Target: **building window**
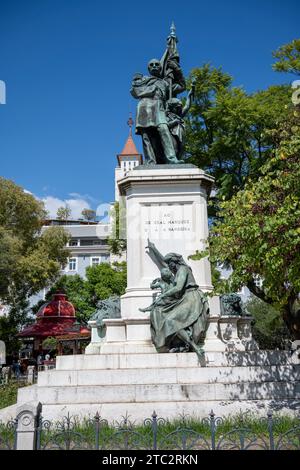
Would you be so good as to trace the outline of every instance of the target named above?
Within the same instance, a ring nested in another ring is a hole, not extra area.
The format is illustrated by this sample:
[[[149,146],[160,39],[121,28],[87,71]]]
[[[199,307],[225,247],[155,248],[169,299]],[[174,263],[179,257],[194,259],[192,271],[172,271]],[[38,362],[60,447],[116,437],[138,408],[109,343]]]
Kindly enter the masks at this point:
[[[77,258],[69,258],[68,266],[68,270],[71,271],[77,271]]]
[[[79,240],[77,239],[73,239],[69,241],[68,246],[79,246]]]
[[[81,239],[80,245],[83,246],[92,246],[94,244],[94,240],[92,239]]]
[[[107,239],[104,239],[97,238],[93,239],[81,239],[80,246],[90,246],[97,245],[95,246],[103,245],[107,245]]]
[[[100,257],[91,257],[91,266],[98,266],[100,263]]]
[[[98,240],[94,240],[94,245],[106,245],[108,244],[108,240],[106,239],[96,239]]]

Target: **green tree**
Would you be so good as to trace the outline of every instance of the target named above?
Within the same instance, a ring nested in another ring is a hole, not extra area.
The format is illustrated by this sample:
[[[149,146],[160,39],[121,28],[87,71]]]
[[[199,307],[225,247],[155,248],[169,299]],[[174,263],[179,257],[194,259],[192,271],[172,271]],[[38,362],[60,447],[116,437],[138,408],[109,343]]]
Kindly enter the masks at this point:
[[[71,214],[71,208],[66,204],[67,205],[58,208],[57,211],[57,219],[60,220],[64,221],[68,221],[69,218]]]
[[[248,312],[254,319],[254,324],[252,327],[252,331],[253,337],[257,342],[260,348],[265,350],[280,349],[285,349],[291,338],[290,334],[283,320],[281,313],[273,307],[256,297],[252,296],[245,305]]]
[[[219,220],[215,223],[210,238],[210,247],[212,260],[232,267],[233,271],[227,283],[227,287],[231,290],[236,291],[243,285],[247,285],[251,292],[256,296],[280,310],[289,329],[295,338],[300,338],[300,304],[299,299],[300,283],[300,140],[299,111],[295,110],[291,111],[288,119],[277,129],[272,132],[272,137],[277,144],[277,148],[273,154],[261,168],[259,178],[253,181],[249,178],[244,188],[229,200],[220,204]],[[259,276],[264,281],[261,289],[255,285],[255,276]]]
[[[67,260],[68,252],[65,246],[69,238],[67,233],[60,227],[50,227],[42,232],[42,228],[45,212],[42,202],[37,200],[30,194],[24,192],[22,188],[11,181],[0,178],[0,299],[9,305],[13,305],[16,300],[21,298],[25,299],[39,291],[58,277],[61,267]]]
[[[124,230],[126,225],[126,218],[125,209],[119,202],[115,202],[112,208],[111,213],[111,224],[112,228],[111,233],[108,239],[108,243],[109,247],[111,253],[115,255],[121,255],[126,249],[127,244],[126,241],[126,235]]]
[[[120,295],[124,294],[127,283],[127,276],[126,263],[115,263],[111,265],[107,263],[102,263],[97,266],[88,267],[86,270],[87,284],[87,288],[94,302],[105,299],[112,295]]]
[[[191,72],[191,78],[196,78],[196,99],[187,123],[188,135],[188,156],[191,161],[216,177],[216,195],[213,201],[211,215],[216,216],[209,241],[210,259],[214,266],[222,265],[233,270],[228,280],[215,279],[216,292],[235,291],[246,284],[254,295],[278,309],[294,337],[300,338],[299,267],[299,138],[299,109],[292,107],[292,90],[288,85],[276,86],[248,95],[243,89],[231,87],[231,77],[221,71],[206,65]],[[299,72],[299,44],[294,42],[291,46],[282,48],[275,55],[281,64],[273,66],[277,70]],[[258,275],[263,281],[263,288],[258,288],[254,282]],[[193,255],[196,260],[207,255],[207,251]]]
[[[93,210],[85,208],[86,209],[83,209],[81,213],[85,220],[90,221],[95,221],[96,219],[96,212]]]
[[[275,147],[274,136],[267,131],[275,127],[287,116],[287,109],[291,104],[291,91],[289,86],[272,86],[265,90],[248,95],[242,88],[232,87],[232,77],[218,68],[214,68],[207,64],[199,68],[192,70],[189,81],[193,80],[195,84],[195,99],[187,120],[186,153],[189,162],[203,169],[215,177],[217,190],[214,207],[216,209],[219,200],[231,198],[239,189],[243,187],[248,177],[255,178],[258,170],[270,156]],[[212,210],[211,215],[215,215],[215,210]]]
[[[296,39],[289,43],[280,47],[279,47],[277,51],[273,52],[273,57],[278,60],[273,64],[273,68],[275,71],[292,73],[300,76],[300,39]]]
[[[69,237],[61,227],[50,227],[42,232],[42,227],[45,214],[43,203],[34,198],[31,194],[25,193],[23,189],[11,181],[0,177],[0,296],[1,302],[9,306],[8,316],[2,318],[0,324],[0,336],[6,343],[9,352],[17,344],[13,341],[13,337],[21,326],[28,322],[28,298],[58,278],[62,264],[66,264],[68,253],[65,246]]]
[[[57,339],[53,337],[47,337],[42,343],[42,348],[45,349],[49,350],[51,352],[56,350],[57,348]]]

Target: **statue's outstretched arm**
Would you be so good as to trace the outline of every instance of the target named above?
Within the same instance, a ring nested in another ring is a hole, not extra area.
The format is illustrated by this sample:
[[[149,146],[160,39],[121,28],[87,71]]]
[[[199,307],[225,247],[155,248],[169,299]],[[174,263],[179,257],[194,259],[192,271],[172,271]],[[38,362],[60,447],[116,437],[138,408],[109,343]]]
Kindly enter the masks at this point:
[[[164,268],[168,267],[166,261],[165,263],[163,255],[159,252],[154,243],[152,243],[148,238],[148,244],[146,248],[150,249],[149,250],[148,254],[156,265],[160,271],[163,267]]]

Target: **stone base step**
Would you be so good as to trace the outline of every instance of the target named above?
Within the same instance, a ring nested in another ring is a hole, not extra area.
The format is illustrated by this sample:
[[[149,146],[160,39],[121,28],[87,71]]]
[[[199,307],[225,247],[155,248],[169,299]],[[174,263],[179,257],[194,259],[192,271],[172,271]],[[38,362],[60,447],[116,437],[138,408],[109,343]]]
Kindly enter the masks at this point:
[[[154,410],[158,417],[166,419],[178,419],[183,415],[189,418],[201,419],[207,417],[212,409],[216,416],[225,417],[242,413],[247,413],[247,415],[264,416],[265,418],[269,411],[283,415],[295,416],[300,405],[300,400],[252,400],[216,401],[206,400],[208,401],[162,402],[136,403],[109,403],[97,404],[93,403],[89,404],[55,404],[51,405],[47,404],[43,406],[43,415],[44,419],[55,420],[61,419],[69,413],[73,416],[83,419],[93,418],[98,411],[102,419],[106,419],[111,423],[116,423],[121,422],[123,417],[128,416],[129,422],[142,423],[146,418],[150,418]]]
[[[115,385],[95,385],[59,387],[57,386],[42,386],[26,387],[19,389],[18,396],[18,403],[22,403],[30,401],[39,401],[43,404],[90,404],[92,403],[100,405],[104,403],[146,403],[184,401],[182,402],[196,401],[203,402],[214,400],[226,401],[229,400],[261,400],[300,399],[300,381],[292,383],[286,382],[242,383],[226,384],[222,383],[202,384],[180,384],[176,383],[162,384],[151,384],[143,385],[139,384]]]
[[[57,358],[57,369],[40,372],[37,385],[21,388],[18,393],[18,405],[33,401],[41,401],[45,418],[55,419],[68,413],[84,416],[98,412],[105,418],[111,420],[121,420],[127,411],[135,420],[141,421],[152,414],[154,409],[160,416],[167,418],[177,417],[181,413],[195,414],[199,417],[207,416],[211,409],[223,416],[250,409],[254,412],[262,410],[264,415],[269,407],[287,413],[300,406],[300,365],[292,365],[290,361],[290,353],[281,351],[228,352],[206,353],[202,364],[199,364],[195,353],[176,353],[172,354],[144,353],[61,356]]]
[[[168,353],[164,354],[154,353],[109,354],[83,355],[58,356],[56,363],[56,370],[63,370],[113,369],[117,370],[121,369],[152,368],[156,369],[170,367],[180,368],[199,367],[198,359],[195,353],[191,352],[189,353]],[[283,351],[252,351],[250,352],[235,352],[231,353],[225,352],[216,352],[206,353],[200,365],[203,367],[250,366],[284,365],[290,363],[290,353]]]
[[[192,367],[154,368],[147,369],[147,364],[144,368],[114,369],[92,370],[94,369],[82,370],[52,370],[38,373],[38,386],[63,387],[75,386],[124,385],[138,384],[143,385],[149,384],[153,385],[170,384],[227,384],[277,382],[287,381],[292,383],[296,381],[300,381],[300,366],[296,366],[288,365],[280,366],[218,367]]]

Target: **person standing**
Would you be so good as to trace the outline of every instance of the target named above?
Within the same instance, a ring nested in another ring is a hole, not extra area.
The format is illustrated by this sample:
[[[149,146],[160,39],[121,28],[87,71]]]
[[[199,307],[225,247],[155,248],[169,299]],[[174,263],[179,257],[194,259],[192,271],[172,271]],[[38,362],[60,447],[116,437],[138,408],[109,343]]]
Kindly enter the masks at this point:
[[[162,163],[175,164],[182,162],[177,159],[172,137],[168,124],[166,114],[166,103],[168,99],[170,84],[168,80],[162,76],[162,65],[158,59],[151,59],[148,64],[148,69],[150,77],[137,75],[133,78],[131,90],[131,93],[134,98],[139,99],[137,110],[136,125],[136,133],[142,135],[143,146],[146,163],[151,164],[164,164]],[[174,95],[178,94],[185,89],[185,82],[183,76],[181,82],[172,84],[172,88]],[[174,61],[170,61],[170,66],[180,68]]]

